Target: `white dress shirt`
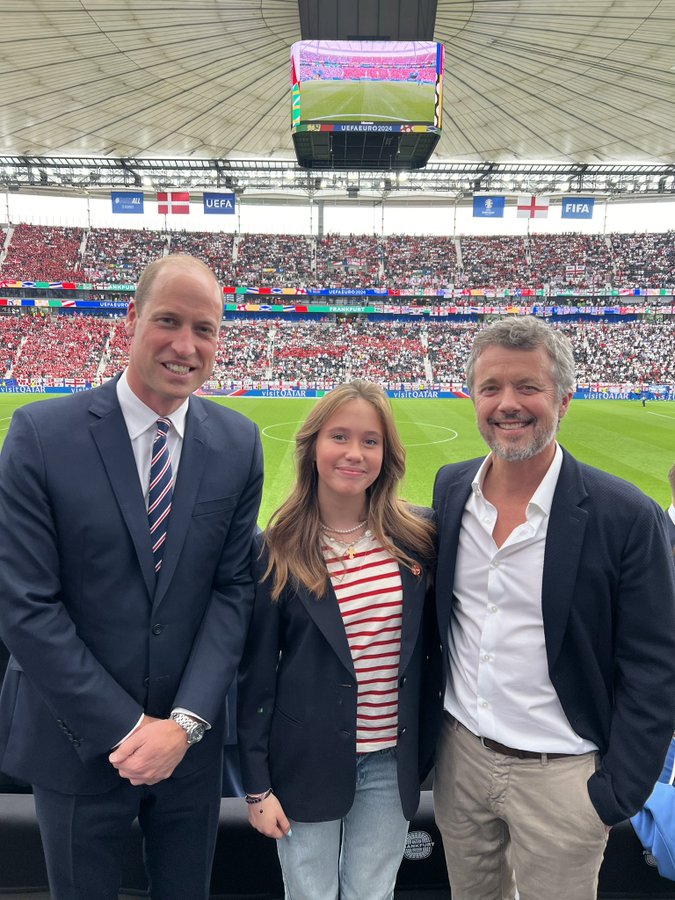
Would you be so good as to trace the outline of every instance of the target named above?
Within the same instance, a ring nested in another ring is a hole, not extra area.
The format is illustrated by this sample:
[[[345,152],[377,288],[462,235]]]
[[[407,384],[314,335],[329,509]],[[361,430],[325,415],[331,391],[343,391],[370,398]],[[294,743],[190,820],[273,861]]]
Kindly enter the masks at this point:
[[[516,527],[498,549],[492,535],[497,519],[497,509],[483,496],[482,485],[492,461],[489,455],[478,470],[463,515],[458,548],[449,634],[449,676],[444,707],[474,734],[501,742],[509,747],[537,752],[581,754],[598,748],[593,743],[580,737],[570,726],[549,676],[542,611],[542,579],[547,530],[553,498],[562,463],[562,451],[558,445],[549,469],[526,507],[526,522]]]
[[[668,510],[668,514],[674,525],[675,523],[675,504],[674,504],[670,506]]]
[[[128,383],[126,368],[117,382],[116,390],[117,396],[129,435],[140,483],[143,488],[146,510],[148,506],[149,484],[152,445],[155,437],[158,414],[141,401],[133,392]],[[171,467],[174,484],[176,479],[180,460],[185,429],[185,423],[189,402],[189,396],[175,411],[164,417],[170,420],[171,426],[167,435],[167,442],[171,458]],[[184,712],[199,721],[203,721],[192,712],[182,708],[175,708],[172,712]],[[136,725],[119,743],[127,739],[141,724],[143,715]]]
[[[117,383],[117,396],[129,435],[135,460],[140,483],[143,488],[146,508],[148,504],[151,454],[155,433],[155,426],[159,416],[136,396],[129,386],[125,369]],[[185,428],[186,416],[190,398],[186,398],[179,408],[164,418],[170,419],[171,425],[167,435],[167,442],[171,458],[172,475],[175,483],[179,465]]]

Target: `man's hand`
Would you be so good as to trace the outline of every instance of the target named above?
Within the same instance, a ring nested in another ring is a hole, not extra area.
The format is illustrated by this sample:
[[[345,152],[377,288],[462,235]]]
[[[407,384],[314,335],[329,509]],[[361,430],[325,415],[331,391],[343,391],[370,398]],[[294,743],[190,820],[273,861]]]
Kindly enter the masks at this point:
[[[120,776],[129,780],[133,785],[154,784],[169,777],[183,758],[188,748],[186,732],[173,721],[144,716],[140,726],[109,756],[109,761],[118,771]]]

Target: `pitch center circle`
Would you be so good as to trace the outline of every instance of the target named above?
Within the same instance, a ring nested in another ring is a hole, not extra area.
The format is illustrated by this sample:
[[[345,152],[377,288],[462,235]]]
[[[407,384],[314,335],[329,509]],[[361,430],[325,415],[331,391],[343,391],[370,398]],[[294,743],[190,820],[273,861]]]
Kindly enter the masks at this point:
[[[456,439],[460,436],[457,431],[449,427],[440,425],[433,423],[410,422],[399,425],[399,432],[404,431],[407,426],[414,426],[420,428],[434,428],[448,433],[447,436],[443,436],[436,440],[430,440],[422,442],[409,443],[404,440],[406,447],[414,447],[434,445],[449,442]],[[272,430],[292,426],[295,430],[302,422],[287,422],[275,423],[264,427],[261,431],[262,435],[273,440],[286,443],[294,443],[294,437],[288,438],[278,436],[272,433]]]
[[[449,427],[432,423],[412,422],[410,423],[404,423],[403,427],[407,424],[421,428],[435,428],[443,431],[448,432],[448,436],[442,437],[436,440],[429,440],[424,442],[414,443],[409,443],[404,441],[406,447],[412,447],[427,446],[449,442],[459,438],[459,433],[455,430]],[[401,430],[401,426],[399,426],[399,431]]]

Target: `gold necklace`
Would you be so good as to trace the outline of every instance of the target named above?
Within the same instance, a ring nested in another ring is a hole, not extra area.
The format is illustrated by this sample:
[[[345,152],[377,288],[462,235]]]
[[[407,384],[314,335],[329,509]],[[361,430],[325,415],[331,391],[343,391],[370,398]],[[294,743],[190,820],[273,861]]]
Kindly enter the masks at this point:
[[[361,535],[354,540],[350,542],[343,541],[337,538],[331,537],[326,533],[329,531],[337,533],[346,534],[356,531],[358,529],[354,528],[344,531],[339,531],[336,529],[328,529],[321,524],[321,529],[329,538],[333,542],[340,545],[345,548],[344,558],[353,560],[356,553],[356,546],[366,537],[371,535],[371,531],[367,530]],[[363,527],[366,523],[364,520],[358,527]]]

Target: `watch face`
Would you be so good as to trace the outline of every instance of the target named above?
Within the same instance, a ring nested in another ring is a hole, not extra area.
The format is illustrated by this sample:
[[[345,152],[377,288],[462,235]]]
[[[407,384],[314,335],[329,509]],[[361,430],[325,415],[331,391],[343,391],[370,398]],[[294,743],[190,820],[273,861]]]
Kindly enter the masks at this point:
[[[195,723],[188,729],[187,734],[189,744],[193,744],[198,742],[202,739],[204,732],[204,726],[197,723]]]
[[[205,730],[205,725],[199,722],[194,721],[188,716],[181,713],[170,716],[184,731],[189,745],[199,742],[202,738]]]

